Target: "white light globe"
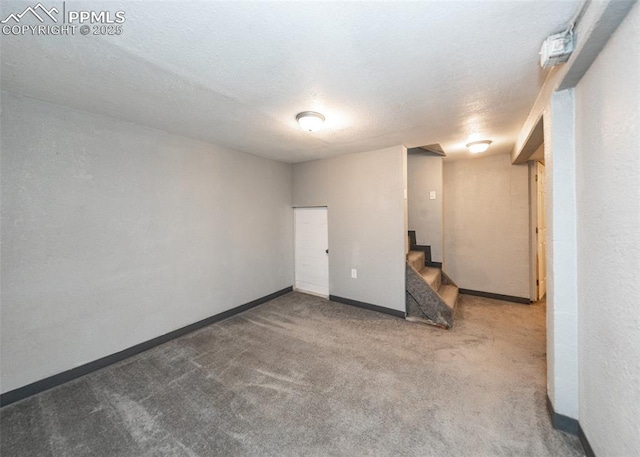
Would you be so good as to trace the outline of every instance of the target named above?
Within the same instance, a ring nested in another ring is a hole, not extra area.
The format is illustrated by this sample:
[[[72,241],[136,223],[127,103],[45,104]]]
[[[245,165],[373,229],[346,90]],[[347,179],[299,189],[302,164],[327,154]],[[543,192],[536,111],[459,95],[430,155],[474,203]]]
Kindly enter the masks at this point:
[[[481,153],[486,151],[491,143],[492,142],[488,140],[484,140],[482,141],[478,141],[472,142],[466,145],[470,152],[475,154],[477,153]]]
[[[309,132],[313,132],[319,130],[322,126],[325,119],[323,115],[315,112],[308,111],[297,114],[296,118],[299,124],[302,129]]]

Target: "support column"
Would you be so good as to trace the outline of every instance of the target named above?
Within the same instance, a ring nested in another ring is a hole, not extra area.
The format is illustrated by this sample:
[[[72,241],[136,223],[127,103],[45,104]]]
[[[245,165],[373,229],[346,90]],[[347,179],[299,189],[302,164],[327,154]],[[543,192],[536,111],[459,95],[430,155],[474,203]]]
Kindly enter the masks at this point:
[[[547,211],[547,392],[555,413],[573,419],[578,419],[577,314],[577,268],[575,166],[575,128],[574,89],[569,89],[553,93],[549,106],[544,114],[544,121]],[[577,427],[577,421],[566,420],[565,425],[555,424],[560,429]]]

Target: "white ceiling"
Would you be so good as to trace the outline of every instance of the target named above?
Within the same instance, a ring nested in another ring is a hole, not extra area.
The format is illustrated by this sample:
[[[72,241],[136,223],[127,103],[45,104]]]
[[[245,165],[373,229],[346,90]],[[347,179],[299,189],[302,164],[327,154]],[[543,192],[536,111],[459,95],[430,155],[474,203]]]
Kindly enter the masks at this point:
[[[548,35],[564,29],[578,7],[579,1],[514,1],[309,3],[179,2],[66,2],[67,9],[126,11],[122,36],[1,37],[1,89],[23,95],[121,119],[275,159],[294,162],[403,144],[410,147],[439,143],[451,159],[465,156],[464,144],[472,137],[493,140],[489,153],[509,153],[546,74],[537,66],[539,46]],[[309,135],[296,125],[295,114],[307,110],[319,111],[326,116],[326,129]],[[18,12],[30,3],[2,1],[2,15]],[[47,7],[61,2],[43,2]]]

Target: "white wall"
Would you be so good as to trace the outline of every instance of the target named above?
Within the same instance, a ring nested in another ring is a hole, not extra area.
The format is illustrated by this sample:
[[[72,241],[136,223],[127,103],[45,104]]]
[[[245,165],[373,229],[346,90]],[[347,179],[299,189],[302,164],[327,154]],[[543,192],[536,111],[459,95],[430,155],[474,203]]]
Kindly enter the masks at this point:
[[[330,294],[398,310],[405,311],[405,243],[406,237],[403,164],[406,148],[399,146],[391,148],[363,153],[350,154],[328,159],[293,164],[293,196],[294,206],[328,206],[329,258]],[[358,270],[358,279],[351,279],[350,271],[353,267]]]
[[[445,241],[444,256],[444,269],[460,288],[520,297],[529,299],[529,229],[528,170],[526,165],[511,165],[510,155],[504,154],[444,163],[444,235]]]
[[[576,152],[578,308],[579,421],[596,455],[626,456],[637,455],[640,450],[640,241],[640,44],[640,8],[637,3],[575,89],[576,115]]]
[[[108,118],[2,93],[2,185],[1,320],[2,392],[10,390],[113,353],[292,285],[293,281],[291,166]]]
[[[545,149],[547,245],[547,381],[548,395],[556,413],[572,418],[578,419],[577,320],[576,210],[575,179],[575,146],[574,99],[573,88],[553,93],[549,105],[544,113]]]
[[[416,153],[408,155],[408,201],[409,217],[408,226],[409,230],[415,230],[418,244],[431,246],[432,262],[443,262],[443,157],[428,156],[423,154]],[[429,197],[430,191],[436,191],[436,199],[432,201]]]

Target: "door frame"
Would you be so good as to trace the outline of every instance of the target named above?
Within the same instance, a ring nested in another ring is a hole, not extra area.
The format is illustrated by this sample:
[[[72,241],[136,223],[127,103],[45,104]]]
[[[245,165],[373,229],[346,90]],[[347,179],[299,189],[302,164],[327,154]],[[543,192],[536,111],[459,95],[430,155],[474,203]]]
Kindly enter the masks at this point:
[[[539,300],[544,297],[539,296],[539,287],[538,283],[539,279],[538,256],[538,236],[537,232],[538,224],[538,208],[539,204],[538,199],[538,161],[534,160],[528,161],[529,171],[529,203],[530,225],[529,229],[530,235],[530,299],[534,302]],[[546,264],[545,269],[546,272]]]
[[[536,182],[537,208],[536,253],[536,260],[537,295],[538,300],[542,299],[546,294],[546,270],[547,272],[546,263],[546,202],[546,169],[543,163],[536,161],[536,174],[537,178]],[[541,237],[540,232],[541,222],[540,224],[541,214],[543,215],[544,229],[543,233],[544,245],[542,248],[542,257],[540,254],[540,243]],[[543,264],[542,269],[544,273],[544,279],[541,274],[541,264]],[[539,198],[541,191],[542,188],[543,199]]]
[[[329,233],[328,235],[329,227],[329,213],[327,205],[316,205],[312,206],[293,206],[293,228],[294,244],[293,248],[294,258],[294,273],[293,290],[299,292],[324,298],[329,299],[330,293],[330,280],[329,275],[330,271],[329,258]],[[297,288],[297,269],[296,234],[297,226],[296,215],[296,211],[301,209],[324,209],[326,213],[327,229],[327,283],[326,294],[300,289]]]

